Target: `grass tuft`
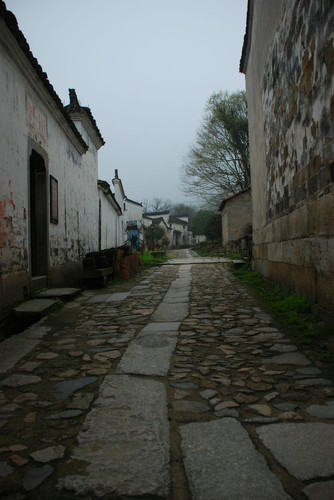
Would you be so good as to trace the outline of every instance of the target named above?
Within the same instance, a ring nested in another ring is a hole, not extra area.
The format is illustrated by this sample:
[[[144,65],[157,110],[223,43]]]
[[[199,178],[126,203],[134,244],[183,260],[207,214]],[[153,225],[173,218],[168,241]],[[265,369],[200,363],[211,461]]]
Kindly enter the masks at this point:
[[[260,300],[266,310],[272,314],[280,323],[280,325],[291,338],[295,342],[301,346],[306,346],[311,349],[316,358],[322,362],[331,363],[330,371],[334,373],[333,353],[330,347],[334,342],[334,328],[330,325],[324,324],[316,314],[312,310],[311,304],[308,298],[304,296],[299,296],[272,284],[256,271],[249,270],[247,263],[245,265],[235,270],[231,265],[231,273],[237,277],[254,291],[255,296]]]
[[[167,261],[170,258],[167,256],[165,257],[161,257],[153,256],[149,250],[145,250],[140,256],[140,258],[141,262],[144,267],[149,267],[153,266],[158,265]]]

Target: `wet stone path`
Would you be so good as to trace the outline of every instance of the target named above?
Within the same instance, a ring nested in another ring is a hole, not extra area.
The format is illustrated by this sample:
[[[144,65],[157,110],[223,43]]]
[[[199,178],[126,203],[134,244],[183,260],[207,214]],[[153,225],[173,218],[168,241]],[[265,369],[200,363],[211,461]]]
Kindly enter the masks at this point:
[[[0,344],[0,497],[11,500],[36,499],[119,499],[142,498],[178,500],[283,499],[289,498],[319,500],[334,498],[334,386],[308,358],[299,351],[231,274],[223,260],[195,259],[188,250],[183,258],[144,273],[130,283],[119,284],[100,290],[89,290],[25,331]]]

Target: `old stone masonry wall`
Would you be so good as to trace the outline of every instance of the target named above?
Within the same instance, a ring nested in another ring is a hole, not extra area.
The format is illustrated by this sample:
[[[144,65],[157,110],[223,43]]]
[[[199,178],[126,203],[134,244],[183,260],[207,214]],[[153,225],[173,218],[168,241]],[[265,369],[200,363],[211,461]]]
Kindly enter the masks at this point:
[[[267,222],[279,217],[306,203],[309,198],[315,198],[333,191],[334,171],[333,156],[334,144],[333,140],[334,116],[334,84],[333,80],[334,66],[334,5],[332,0],[286,2],[283,18],[268,55],[263,82],[263,102],[266,136],[267,191]]]

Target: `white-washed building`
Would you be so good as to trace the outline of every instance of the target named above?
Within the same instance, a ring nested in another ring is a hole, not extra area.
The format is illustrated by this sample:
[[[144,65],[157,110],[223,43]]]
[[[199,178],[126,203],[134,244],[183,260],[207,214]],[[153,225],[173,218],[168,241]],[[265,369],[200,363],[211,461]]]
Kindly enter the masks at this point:
[[[0,145],[1,149],[0,220],[0,314],[4,315],[10,307],[28,297],[39,288],[63,284],[73,284],[81,277],[83,257],[86,253],[97,250],[99,241],[98,224],[99,199],[97,186],[98,172],[98,149],[105,143],[89,109],[80,106],[74,90],[70,91],[70,105],[65,108],[39,64],[32,54],[24,36],[18,27],[15,16],[7,10],[4,2],[0,1]]]
[[[138,251],[140,246],[143,242],[144,237],[143,234],[143,205],[140,203],[130,199],[126,196],[121,179],[118,176],[118,170],[116,169],[114,178],[112,181],[115,193],[115,199],[122,209],[122,216],[120,224],[121,226],[121,233],[123,237],[123,243],[128,242],[134,249]]]
[[[122,231],[122,210],[120,206],[117,202],[114,193],[112,193],[109,182],[99,180],[98,183],[99,205],[99,242],[98,249],[103,250],[109,248],[114,248],[124,244],[124,237]]]

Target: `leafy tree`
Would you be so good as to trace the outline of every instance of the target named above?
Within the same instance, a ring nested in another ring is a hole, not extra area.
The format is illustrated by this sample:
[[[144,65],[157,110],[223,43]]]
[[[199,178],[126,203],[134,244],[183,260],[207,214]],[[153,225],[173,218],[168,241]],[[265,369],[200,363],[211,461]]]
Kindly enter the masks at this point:
[[[190,231],[192,231],[194,236],[199,235],[201,235],[205,234],[206,227],[213,213],[212,211],[208,210],[201,209],[193,217],[189,227]]]
[[[183,165],[181,175],[184,193],[188,196],[199,198],[211,206],[217,207],[223,198],[242,189],[250,184],[249,144],[248,137],[248,120],[246,96],[244,91],[230,93],[221,91],[212,95],[209,99],[206,106],[203,121],[197,133],[195,145],[191,146]]]
[[[144,234],[146,242],[147,245],[150,250],[153,250],[155,246],[159,244],[159,240],[163,238],[165,234],[165,230],[161,226],[154,224],[151,225],[144,230]]]
[[[214,240],[221,239],[222,235],[222,228],[221,215],[216,213],[214,213],[209,219],[205,229],[204,233],[208,241],[209,240]]]

